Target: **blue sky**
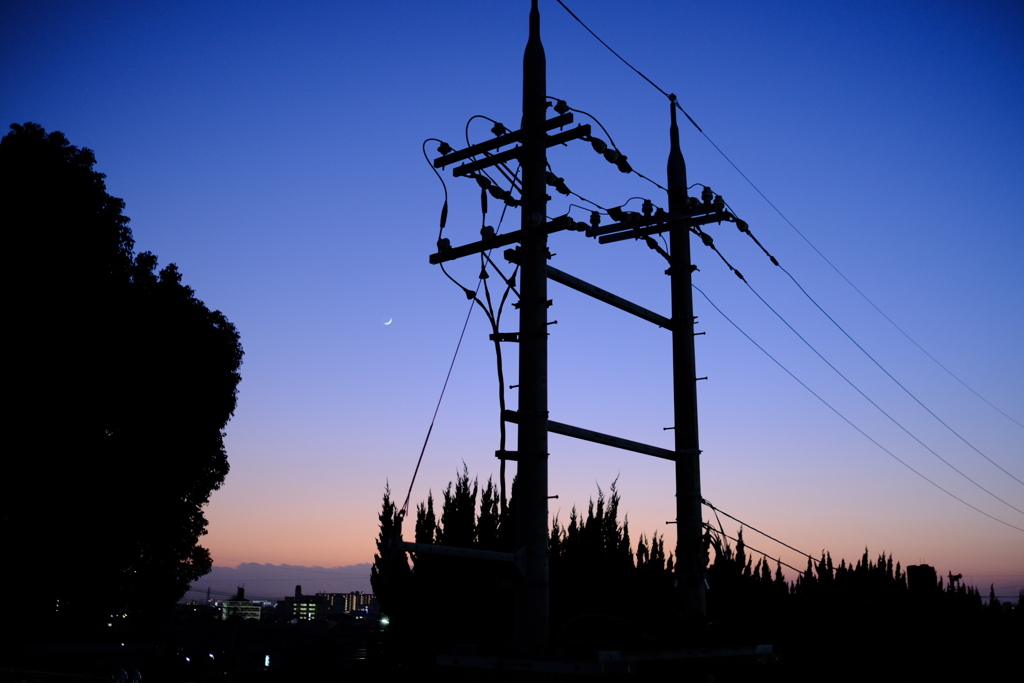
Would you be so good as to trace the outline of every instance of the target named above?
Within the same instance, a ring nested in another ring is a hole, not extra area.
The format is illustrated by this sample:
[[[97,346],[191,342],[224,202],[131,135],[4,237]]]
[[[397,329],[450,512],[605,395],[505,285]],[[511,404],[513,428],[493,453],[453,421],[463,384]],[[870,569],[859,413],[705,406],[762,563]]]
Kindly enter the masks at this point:
[[[246,352],[238,411],[227,432],[232,472],[209,506],[210,533],[205,540],[219,566],[249,562],[336,566],[369,561],[384,482],[404,496],[467,310],[466,298],[427,260],[436,239],[443,189],[420,152],[423,139],[436,137],[464,147],[466,120],[480,113],[518,128],[528,1],[510,2],[5,3],[0,11],[0,109],[4,124],[34,121],[94,150],[111,194],[125,199],[138,247],[177,264],[199,297],[237,324]],[[596,2],[570,4],[595,32],[680,102],[709,136],[822,254],[923,348],[1018,423],[993,410],[930,360],[874,310],[766,203],[694,127],[681,128],[690,181],[711,185],[820,305],[918,398],[986,456],[1024,480],[1024,366],[1019,349],[1023,337],[1024,83],[1023,12],[1018,3]],[[838,559],[891,551],[904,565],[924,562],[1014,595],[1024,583],[1024,533],[969,509],[912,473],[809,394],[696,294],[701,332],[697,342],[704,496],[718,507],[814,555],[827,548]],[[749,240],[725,224],[710,229],[721,251],[769,303],[855,384],[924,443],[1009,506],[959,476],[888,420],[820,360],[703,246],[695,242],[696,284],[742,329],[858,427],[938,485],[1006,523],[1023,528],[1024,488],[939,424],[859,352]],[[552,283],[551,418],[666,447],[671,444],[668,334]],[[669,106],[663,96],[609,53],[554,1],[541,0],[549,93],[598,118],[637,170],[663,183]],[[496,381],[488,325],[474,312],[417,482],[414,501],[441,490],[465,463],[481,480],[498,471]],[[617,478],[634,537],[657,530],[673,538],[671,465],[554,436],[550,439],[552,511],[562,518]],[[667,315],[668,285],[659,256],[632,241],[604,246],[573,232],[552,238],[553,265]],[[636,176],[624,176],[580,143],[550,151],[551,167],[580,195],[608,208],[642,195],[664,204],[660,190]],[[476,186],[447,176],[451,210],[445,234],[456,244],[475,240],[481,222]],[[798,566],[800,558],[747,532],[747,542]],[[479,264],[467,258],[449,271],[474,287]],[[468,128],[472,143],[488,138],[490,125],[476,119]],[[558,197],[548,205],[553,216],[586,202]],[[515,384],[515,356],[506,350],[506,384]]]

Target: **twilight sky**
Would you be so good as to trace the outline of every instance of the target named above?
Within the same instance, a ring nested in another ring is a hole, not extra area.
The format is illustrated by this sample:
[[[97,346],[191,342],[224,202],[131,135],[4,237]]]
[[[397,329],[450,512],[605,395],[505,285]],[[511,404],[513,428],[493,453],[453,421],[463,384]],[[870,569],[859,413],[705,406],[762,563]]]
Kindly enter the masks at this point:
[[[727,224],[708,228],[720,250],[765,300],[895,423],[823,362],[699,241],[694,241],[695,284],[740,328],[886,452],[803,388],[695,292],[699,386],[704,497],[721,509],[807,552],[851,560],[890,551],[904,566],[924,562],[1011,597],[1024,583],[1024,324],[1024,43],[1024,11],[1018,2],[622,2],[574,0],[569,6],[621,55],[670,93],[803,235],[771,208],[698,131],[683,120],[681,131],[690,182],[710,185],[820,306],[961,440],[865,357],[751,241]],[[178,265],[198,297],[236,323],[246,352],[238,410],[227,431],[231,474],[208,508],[208,545],[219,567],[256,563],[333,567],[370,562],[384,484],[403,499],[470,304],[427,258],[433,251],[444,190],[420,151],[426,137],[466,146],[466,120],[479,113],[518,129],[529,1],[84,3],[54,0],[0,4],[0,124],[36,122],[94,150],[111,194],[125,199],[137,247]],[[550,418],[656,445],[671,447],[669,333],[551,283]],[[553,0],[541,0],[549,94],[597,117],[636,170],[664,184],[669,109],[666,99],[608,52]],[[489,326],[477,310],[472,317],[413,494],[414,502],[441,491],[465,463],[482,481],[497,473],[497,388]],[[616,479],[633,537],[658,531],[674,546],[672,470],[668,462],[551,436],[551,511],[562,519]],[[560,233],[551,240],[554,266],[667,315],[668,284],[661,257],[634,241],[602,246],[578,233]],[[666,205],[662,191],[635,175],[625,176],[578,142],[548,152],[552,168],[579,195],[608,208],[639,196]],[[477,186],[446,174],[451,210],[445,234],[456,245],[476,240],[481,221]],[[908,335],[1000,413],[925,355],[843,280],[815,248]],[[589,218],[587,202],[555,195],[548,214]],[[748,543],[801,568],[806,560],[748,531]],[[467,258],[448,267],[458,281],[475,288],[480,261]],[[476,118],[467,129],[473,143],[489,138],[490,122]],[[506,347],[506,384],[517,384],[515,348]],[[916,475],[895,458],[989,516],[970,508]],[[502,229],[518,228],[518,212],[509,212]],[[517,329],[514,309],[502,329]],[[498,225],[497,201],[486,222]]]

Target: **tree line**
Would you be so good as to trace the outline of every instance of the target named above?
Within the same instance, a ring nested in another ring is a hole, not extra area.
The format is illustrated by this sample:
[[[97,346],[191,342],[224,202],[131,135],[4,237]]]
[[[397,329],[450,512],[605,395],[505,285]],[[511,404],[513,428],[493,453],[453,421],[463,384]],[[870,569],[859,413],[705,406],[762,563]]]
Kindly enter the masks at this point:
[[[1007,646],[1024,632],[1024,594],[1019,597],[1015,611],[1004,609],[992,591],[987,605],[977,589],[957,581],[943,582],[929,566],[905,569],[889,553],[872,558],[867,550],[856,562],[834,561],[827,550],[789,582],[779,562],[748,551],[741,530],[734,542],[710,526],[705,533],[708,624],[697,634],[677,617],[672,552],[666,552],[661,534],[641,535],[634,547],[614,481],[606,494],[600,489],[584,511],[573,508],[566,524],[554,517],[549,537],[551,633],[558,647],[649,650],[693,646],[695,637],[702,645],[773,644],[785,676],[840,665],[869,674],[868,664],[886,660],[891,671],[917,677],[923,667],[943,671],[985,664],[978,659],[1001,643]],[[518,575],[512,563],[402,552],[399,532],[411,532],[416,543],[515,552],[516,484],[504,509],[491,479],[481,488],[465,467],[443,492],[439,516],[432,495],[417,506],[413,529],[408,529],[387,488],[384,495],[371,582],[390,624],[388,638],[402,652],[423,657],[461,644],[501,650],[511,641],[514,591]]]

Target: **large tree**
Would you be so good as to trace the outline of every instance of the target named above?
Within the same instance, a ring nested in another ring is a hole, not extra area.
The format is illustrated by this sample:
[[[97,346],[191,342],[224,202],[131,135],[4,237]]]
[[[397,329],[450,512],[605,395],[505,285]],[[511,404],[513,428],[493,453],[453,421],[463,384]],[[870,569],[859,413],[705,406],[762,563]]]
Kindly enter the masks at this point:
[[[0,143],[0,203],[6,239],[4,274],[8,315],[7,400],[10,433],[2,510],[4,539],[7,543],[5,589],[25,598],[18,601],[37,618],[85,620],[117,614],[144,614],[172,606],[192,581],[210,570],[210,553],[197,542],[207,529],[203,508],[229,471],[222,433],[234,410],[242,351],[236,329],[219,311],[210,311],[185,284],[173,263],[158,271],[156,257],[146,251],[136,255],[123,201],[107,194],[103,174],[95,172],[93,152],[70,145],[65,136],[30,123],[16,126]]]

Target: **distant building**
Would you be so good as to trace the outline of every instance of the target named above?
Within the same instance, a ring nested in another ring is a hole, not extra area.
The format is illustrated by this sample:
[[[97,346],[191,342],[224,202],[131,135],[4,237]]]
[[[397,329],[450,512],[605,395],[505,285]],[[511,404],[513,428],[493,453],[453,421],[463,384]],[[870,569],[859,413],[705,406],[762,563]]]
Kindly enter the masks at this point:
[[[375,604],[376,600],[374,594],[364,593],[357,591],[346,593],[316,593],[317,597],[323,599],[332,613],[342,612],[345,613],[370,611]]]
[[[244,594],[244,587],[239,587],[236,595],[230,600],[223,602],[221,609],[221,617],[223,621],[233,617],[237,617],[242,619],[259,620],[261,615],[261,607],[258,603],[246,600]]]
[[[323,594],[315,595],[302,595],[301,585],[296,585],[294,596],[285,598],[283,611],[293,619],[304,621],[317,621],[326,619],[329,605]]]
[[[367,611],[376,603],[375,596],[372,594],[363,593],[359,591],[354,591],[345,595],[345,608],[346,612]]]

